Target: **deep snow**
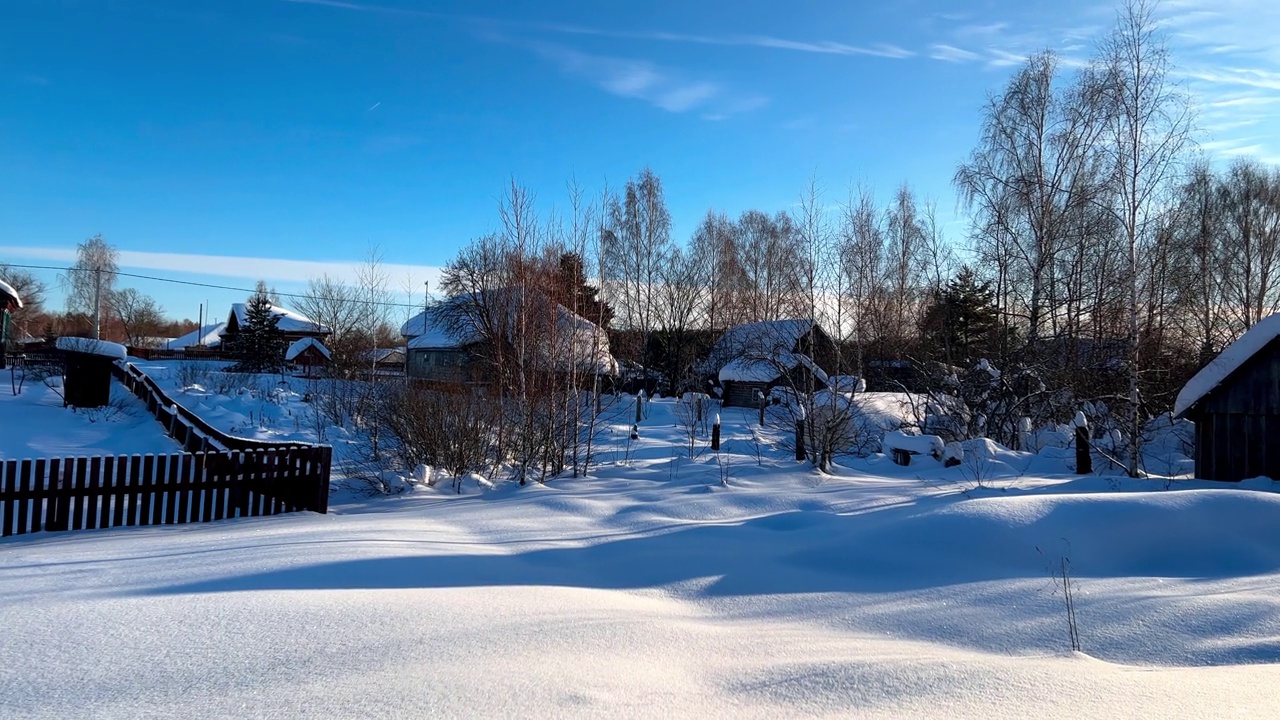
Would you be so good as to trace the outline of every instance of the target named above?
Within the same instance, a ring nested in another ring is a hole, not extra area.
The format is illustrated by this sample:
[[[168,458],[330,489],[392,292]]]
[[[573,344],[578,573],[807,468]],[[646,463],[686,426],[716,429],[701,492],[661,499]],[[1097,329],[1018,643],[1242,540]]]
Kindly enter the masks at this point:
[[[629,403],[601,439],[602,463],[591,477],[452,495],[443,486],[382,498],[337,495],[331,512],[172,527],[38,534],[0,542],[0,717],[511,717],[745,717],[881,715],[915,717],[1273,717],[1280,708],[1280,499],[1265,479],[1239,485],[1072,476],[1067,452],[1032,455],[970,444],[963,466],[945,469],[927,457],[900,468],[882,456],[847,461],[834,476],[819,476],[771,444],[775,436],[752,426],[755,412],[723,410],[724,450],[718,457],[701,436],[691,459],[671,400],[651,401],[637,441],[629,441]],[[1052,576],[1069,560],[1084,654],[1070,654],[1060,582]],[[198,402],[241,416],[245,395],[220,400],[205,390]],[[291,400],[270,405],[290,413]]]

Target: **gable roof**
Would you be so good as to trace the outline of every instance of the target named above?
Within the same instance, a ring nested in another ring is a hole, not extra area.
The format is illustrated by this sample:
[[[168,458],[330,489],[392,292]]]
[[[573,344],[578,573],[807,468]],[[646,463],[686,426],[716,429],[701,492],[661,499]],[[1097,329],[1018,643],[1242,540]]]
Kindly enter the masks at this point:
[[[213,347],[221,345],[221,336],[226,327],[225,321],[219,323],[206,325],[187,334],[167,341],[164,347],[174,350],[179,350],[194,346]]]
[[[280,318],[277,327],[284,332],[329,334],[329,328],[313,321],[297,312],[276,306],[270,306],[270,312]],[[231,311],[226,324],[229,325],[233,316],[238,327],[242,327],[247,321],[247,303],[234,303],[231,307]]]
[[[1181,417],[1203,398],[1220,385],[1246,362],[1280,335],[1280,313],[1275,313],[1258,322],[1225,349],[1189,380],[1177,396],[1174,407],[1174,416]]]
[[[330,351],[319,341],[312,337],[305,337],[297,340],[290,344],[285,354],[285,361],[291,361],[295,359],[309,348],[314,348],[326,359],[331,359]]]

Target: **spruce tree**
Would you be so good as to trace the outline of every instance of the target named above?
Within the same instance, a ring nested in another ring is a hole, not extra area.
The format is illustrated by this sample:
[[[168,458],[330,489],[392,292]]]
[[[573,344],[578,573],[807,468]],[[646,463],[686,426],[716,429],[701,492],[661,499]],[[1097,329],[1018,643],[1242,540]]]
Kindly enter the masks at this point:
[[[246,302],[245,321],[236,338],[235,351],[238,361],[235,369],[242,372],[277,372],[282,365],[286,350],[283,335],[278,327],[279,316],[272,312],[272,305],[264,283],[259,282],[257,292]]]
[[[922,329],[926,341],[942,354],[948,364],[968,366],[992,352],[998,336],[998,315],[993,291],[989,282],[981,282],[971,268],[964,266],[946,286],[935,290],[932,304],[926,309]]]

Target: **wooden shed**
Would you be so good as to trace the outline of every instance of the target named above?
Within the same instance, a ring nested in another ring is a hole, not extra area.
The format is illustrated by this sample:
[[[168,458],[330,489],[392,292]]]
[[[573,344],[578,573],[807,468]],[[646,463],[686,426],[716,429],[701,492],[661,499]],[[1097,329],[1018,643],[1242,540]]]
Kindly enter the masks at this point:
[[[306,376],[312,377],[312,367],[325,367],[331,362],[331,352],[318,340],[312,337],[304,337],[293,342],[286,351],[285,356],[286,363],[305,368]]]
[[[1178,395],[1174,410],[1176,416],[1192,420],[1196,424],[1194,459],[1196,476],[1205,479],[1235,481],[1261,476],[1280,479],[1280,317],[1279,313],[1263,319],[1228,347],[1191,379]]]
[[[100,407],[109,404],[112,378],[112,368],[115,362],[126,358],[127,352],[123,345],[89,338],[61,337],[56,342],[56,348],[65,356],[63,395],[65,404],[75,407],[86,408]]]

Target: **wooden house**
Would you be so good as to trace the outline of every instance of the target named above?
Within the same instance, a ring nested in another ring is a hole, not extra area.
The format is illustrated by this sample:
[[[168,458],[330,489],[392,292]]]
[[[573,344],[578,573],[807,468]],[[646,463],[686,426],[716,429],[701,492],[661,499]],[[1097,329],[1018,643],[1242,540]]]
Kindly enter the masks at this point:
[[[1196,374],[1180,392],[1175,403],[1174,415],[1192,420],[1196,425],[1194,459],[1196,476],[1205,479],[1235,481],[1260,476],[1280,479],[1280,312],[1257,323]]]
[[[361,356],[363,361],[377,372],[384,373],[399,374],[405,372],[406,360],[406,349],[401,347],[377,348],[366,351]]]
[[[496,379],[488,361],[495,335],[508,344],[513,342],[516,327],[523,327],[532,362],[547,373],[566,373],[574,369],[584,376],[617,375],[617,362],[610,353],[607,332],[560,304],[519,290],[498,290],[450,298],[420,313],[405,323],[401,331],[406,338],[406,374],[412,378],[445,383],[491,382]]]
[[[271,307],[270,312],[278,318],[277,326],[286,342],[292,343],[303,338],[326,339],[330,334],[330,330],[325,326],[309,319],[297,312],[280,307]],[[245,303],[234,303],[231,308],[227,321],[220,334],[223,348],[234,347],[236,337],[247,320]]]
[[[833,368],[836,355],[835,344],[827,333],[814,321],[805,319],[786,319],[743,324],[728,329],[715,344],[704,366],[705,374],[720,387],[724,406],[748,407],[756,405],[758,394],[768,395],[769,391],[778,386],[810,392],[828,387],[828,370]]]

